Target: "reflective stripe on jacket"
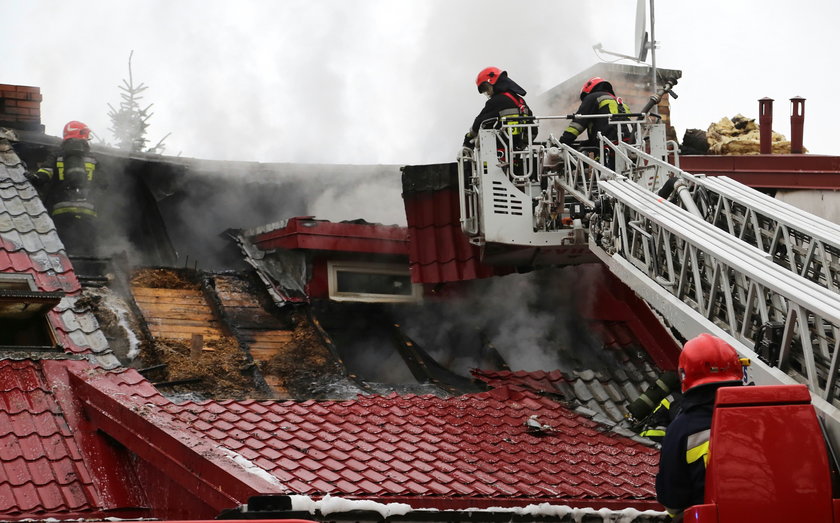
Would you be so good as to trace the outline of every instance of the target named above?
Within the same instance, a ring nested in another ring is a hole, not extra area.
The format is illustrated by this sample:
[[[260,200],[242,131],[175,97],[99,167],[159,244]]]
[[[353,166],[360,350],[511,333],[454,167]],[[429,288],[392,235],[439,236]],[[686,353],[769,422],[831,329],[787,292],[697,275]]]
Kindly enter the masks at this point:
[[[92,217],[97,217],[97,213],[93,204],[83,201],[61,201],[63,202],[58,202],[53,205],[51,213],[53,216],[57,215],[70,213],[78,215],[84,215]]]
[[[686,439],[686,461],[689,465],[703,458],[704,467],[708,466],[709,458],[710,428],[702,431],[692,434]]]
[[[96,159],[92,157],[84,157],[84,171],[87,181],[93,181],[94,176],[94,172],[96,168]],[[61,181],[65,180],[65,163],[63,155],[56,158],[55,166],[58,171],[58,180]],[[52,179],[52,170],[49,169],[49,175]],[[47,168],[42,170],[48,170]]]
[[[589,140],[594,140],[598,132],[607,138],[613,141],[617,140],[618,133],[615,125],[610,124],[607,118],[581,119],[573,119],[565,130],[560,140],[562,143],[571,144],[586,129]],[[575,114],[581,115],[622,114],[631,112],[629,107],[614,95],[606,91],[597,91],[586,95]],[[626,133],[623,129],[622,134],[626,136],[630,132],[629,128]]]
[[[670,412],[672,401],[674,401],[674,395],[669,395],[661,400],[660,402],[652,412],[649,418],[649,422],[638,435],[660,442],[665,435],[667,426],[673,417]]]

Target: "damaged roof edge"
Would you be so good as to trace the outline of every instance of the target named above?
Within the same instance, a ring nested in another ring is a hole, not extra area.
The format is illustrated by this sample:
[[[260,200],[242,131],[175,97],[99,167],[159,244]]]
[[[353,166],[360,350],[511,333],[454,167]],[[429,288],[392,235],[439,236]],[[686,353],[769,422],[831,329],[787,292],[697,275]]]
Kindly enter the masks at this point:
[[[456,188],[458,184],[458,173],[457,164],[454,162],[450,163],[421,165],[410,165],[402,167],[402,176],[403,196],[409,195],[422,192],[432,192],[447,189]]]

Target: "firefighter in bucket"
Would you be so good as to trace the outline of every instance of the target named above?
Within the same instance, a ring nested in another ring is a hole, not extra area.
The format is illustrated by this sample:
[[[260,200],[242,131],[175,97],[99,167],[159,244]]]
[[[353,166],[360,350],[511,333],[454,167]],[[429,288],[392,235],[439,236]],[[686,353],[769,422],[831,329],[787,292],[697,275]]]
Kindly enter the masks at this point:
[[[528,129],[517,125],[533,122],[533,113],[525,101],[526,91],[508,76],[507,72],[495,67],[488,67],[481,70],[478,74],[475,82],[479,93],[484,94],[488,99],[483,108],[474,120],[470,130],[465,134],[463,147],[474,147],[479,130],[484,122],[494,121],[497,128],[503,124],[513,124],[506,133],[502,133],[502,140],[509,136],[511,143],[498,143],[498,155],[504,164],[510,161],[505,157],[506,149],[523,150],[529,145]],[[530,140],[534,139],[537,133],[536,129],[531,132]],[[514,166],[515,171],[521,170]]]

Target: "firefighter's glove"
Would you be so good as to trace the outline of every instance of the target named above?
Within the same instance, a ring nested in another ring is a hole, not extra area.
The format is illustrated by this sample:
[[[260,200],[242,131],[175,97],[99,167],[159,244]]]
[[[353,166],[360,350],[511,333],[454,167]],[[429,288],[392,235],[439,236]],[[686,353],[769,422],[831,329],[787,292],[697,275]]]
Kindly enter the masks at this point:
[[[466,147],[473,147],[475,139],[475,134],[474,136],[472,132],[467,132],[464,138],[463,146]]]
[[[576,141],[577,137],[576,135],[567,131],[564,131],[559,140],[562,144],[570,145],[574,143]]]
[[[24,176],[29,182],[33,184],[37,184],[39,181],[38,177],[33,173],[28,171],[24,171]]]

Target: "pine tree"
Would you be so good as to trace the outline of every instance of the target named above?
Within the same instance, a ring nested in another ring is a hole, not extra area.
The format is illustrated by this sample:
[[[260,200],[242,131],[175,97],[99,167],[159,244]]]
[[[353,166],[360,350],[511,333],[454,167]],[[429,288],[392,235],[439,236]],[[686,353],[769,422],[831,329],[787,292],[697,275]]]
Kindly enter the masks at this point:
[[[141,108],[140,102],[142,98],[141,94],[148,88],[144,83],[134,84],[131,62],[133,55],[133,50],[129,54],[128,67],[128,79],[123,79],[123,84],[117,87],[122,91],[119,109],[115,109],[112,105],[108,104],[110,110],[108,114],[111,121],[110,131],[114,137],[118,148],[135,152],[161,153],[165,148],[164,141],[169,134],[165,136],[154,146],[147,149],[146,145],[148,141],[146,135],[149,125],[148,121],[153,114],[150,110],[153,104]]]

